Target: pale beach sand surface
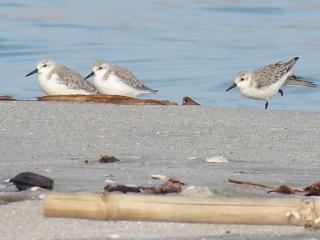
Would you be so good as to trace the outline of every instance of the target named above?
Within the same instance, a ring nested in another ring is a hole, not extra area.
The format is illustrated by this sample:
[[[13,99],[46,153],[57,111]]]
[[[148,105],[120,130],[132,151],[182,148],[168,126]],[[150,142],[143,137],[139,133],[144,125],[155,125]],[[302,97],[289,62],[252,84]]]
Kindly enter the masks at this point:
[[[124,106],[90,103],[77,103],[20,101],[18,102],[0,102],[0,181],[8,179],[23,171],[30,171],[45,175],[55,180],[54,191],[71,192],[89,192],[100,193],[106,184],[104,180],[111,180],[121,184],[158,185],[160,181],[150,179],[151,174],[160,174],[181,180],[188,186],[206,186],[211,189],[210,194],[215,195],[247,197],[282,197],[278,194],[267,194],[262,189],[231,184],[227,182],[228,178],[257,181],[272,185],[287,184],[294,187],[302,187],[319,180],[320,139],[319,112],[278,111],[259,109],[238,109],[198,106]],[[69,219],[58,219],[42,218],[41,200],[29,200],[1,205],[0,231],[2,239],[158,239],[294,239],[318,239],[318,233],[306,230],[300,227],[197,224],[175,223],[109,222]],[[106,164],[92,163],[103,154],[114,155],[122,161],[116,163]],[[222,154],[230,162],[226,163],[207,163],[204,158]],[[16,189],[11,187],[0,190],[5,191]]]

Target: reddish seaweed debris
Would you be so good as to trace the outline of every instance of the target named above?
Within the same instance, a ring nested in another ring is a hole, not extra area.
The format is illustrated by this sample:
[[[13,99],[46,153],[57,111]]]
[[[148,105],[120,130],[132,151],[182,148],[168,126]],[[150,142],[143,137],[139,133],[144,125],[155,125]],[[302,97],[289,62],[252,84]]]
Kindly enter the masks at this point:
[[[182,186],[185,184],[175,179],[169,179],[166,181],[158,187],[147,187],[141,186],[135,187],[123,185],[111,184],[105,186],[104,190],[107,192],[112,192],[117,191],[125,193],[132,192],[136,193],[140,193],[161,194],[174,193],[178,193],[182,191]]]
[[[54,180],[53,180],[49,178],[35,173],[29,172],[22,172],[10,180],[17,188],[19,191],[26,190],[30,188],[35,186],[50,190],[54,189],[53,188]]]
[[[166,181],[156,190],[160,191],[155,193],[178,193],[182,191],[182,187],[184,184],[184,183],[178,180],[174,179],[169,179]]]
[[[303,189],[306,193],[305,196],[320,196],[320,181],[316,182],[308,186]]]
[[[113,156],[104,155],[100,157],[99,162],[100,163],[111,163],[120,161],[120,160]]]
[[[303,191],[296,189],[294,189],[286,185],[281,185],[276,188],[272,190],[266,192],[269,193],[274,192],[278,193],[287,194],[295,194],[297,192],[303,192]]]
[[[183,97],[182,104],[183,105],[200,105],[200,104],[192,99],[193,98],[187,97]]]

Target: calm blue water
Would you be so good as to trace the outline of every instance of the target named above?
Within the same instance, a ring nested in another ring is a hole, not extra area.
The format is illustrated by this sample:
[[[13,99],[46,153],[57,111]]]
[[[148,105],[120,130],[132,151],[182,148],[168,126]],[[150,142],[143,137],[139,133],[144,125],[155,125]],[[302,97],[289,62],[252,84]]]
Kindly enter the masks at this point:
[[[226,93],[225,89],[231,85],[236,73],[241,70],[251,70],[259,66],[295,56],[301,57],[294,69],[296,73],[320,83],[320,1],[271,0],[267,1],[245,0],[216,1],[212,0],[156,0],[78,1],[74,0],[32,1],[0,0],[0,63],[1,67],[0,94],[9,94],[20,99],[32,99],[43,94],[39,87],[35,76],[25,79],[24,75],[34,69],[37,61],[42,58],[49,57],[85,75],[89,73],[94,59],[104,59],[121,65],[130,70],[147,85],[160,91],[155,98],[171,99],[180,102],[183,96],[190,96],[202,104],[234,107],[241,106],[263,108],[263,102],[242,98],[237,89]],[[320,89],[284,88],[285,97],[276,96],[270,103],[271,109],[283,109],[320,110]]]

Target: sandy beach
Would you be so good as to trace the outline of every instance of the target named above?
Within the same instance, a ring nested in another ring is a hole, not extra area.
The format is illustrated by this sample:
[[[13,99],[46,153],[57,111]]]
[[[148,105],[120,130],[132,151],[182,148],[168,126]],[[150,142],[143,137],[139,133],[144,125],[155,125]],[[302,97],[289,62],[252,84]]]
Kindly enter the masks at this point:
[[[302,187],[319,180],[320,136],[319,122],[320,116],[319,112],[281,111],[258,109],[208,107],[204,106],[125,106],[91,103],[82,103],[18,101],[16,102],[0,102],[0,173],[1,181],[13,177],[21,172],[30,171],[50,177],[55,180],[54,191],[65,192],[87,192],[100,193],[108,180],[121,184],[150,185],[158,185],[159,181],[150,179],[151,174],[159,174],[179,179],[189,186],[199,186],[203,190],[196,194],[205,196],[272,197],[282,197],[277,193],[267,194],[263,189],[235,185],[227,182],[228,178],[234,178],[261,182],[272,185],[287,184],[294,187]],[[307,230],[302,227],[230,225],[138,222],[107,222],[72,219],[54,219],[42,217],[41,200],[27,200],[1,205],[0,231],[3,239],[243,239],[318,239],[319,233]],[[102,164],[95,162],[103,154],[116,156],[121,162],[107,164]],[[222,154],[229,162],[225,163],[207,163],[205,158]],[[14,190],[15,187],[1,188],[1,191]]]

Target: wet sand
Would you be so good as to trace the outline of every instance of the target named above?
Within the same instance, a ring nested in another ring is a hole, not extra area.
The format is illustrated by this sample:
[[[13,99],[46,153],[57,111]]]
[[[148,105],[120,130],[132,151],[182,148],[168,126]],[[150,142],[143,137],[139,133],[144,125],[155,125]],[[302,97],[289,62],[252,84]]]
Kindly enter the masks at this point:
[[[179,179],[189,185],[210,187],[203,191],[203,195],[215,195],[249,197],[279,197],[279,194],[267,194],[261,189],[230,184],[227,178],[235,178],[261,182],[272,185],[287,184],[294,187],[302,187],[319,180],[320,132],[319,124],[320,112],[277,111],[258,109],[234,109],[199,106],[123,106],[90,103],[17,102],[0,102],[0,174],[0,181],[4,180],[24,171],[30,171],[45,175],[55,180],[55,191],[70,192],[101,192],[108,179],[120,184],[158,185],[159,181],[150,179],[150,174],[160,174]],[[41,200],[28,200],[23,202],[10,203],[1,205],[0,231],[4,239],[104,239],[108,238],[133,239],[154,239],[158,238],[175,239],[217,239],[279,239],[279,237],[297,239],[316,237],[317,233],[307,231],[300,227],[197,224],[173,223],[115,222],[106,222],[71,219],[51,219],[42,217]],[[113,155],[122,160],[118,163],[102,164],[93,162],[103,154]],[[226,163],[207,163],[205,157],[222,154],[230,162]]]

